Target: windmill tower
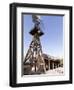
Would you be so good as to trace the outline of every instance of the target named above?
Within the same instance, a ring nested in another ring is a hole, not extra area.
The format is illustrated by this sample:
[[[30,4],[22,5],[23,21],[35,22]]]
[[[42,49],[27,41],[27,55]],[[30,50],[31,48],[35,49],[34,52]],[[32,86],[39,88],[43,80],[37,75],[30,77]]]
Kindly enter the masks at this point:
[[[23,65],[24,63],[24,67],[23,71],[24,69],[24,74],[38,74],[45,73],[46,72],[44,59],[42,55],[43,55],[42,48],[41,44],[40,39],[41,36],[45,34],[41,31],[40,24],[41,23],[40,16],[36,15],[32,15],[32,17],[34,24],[34,28],[29,32],[32,36],[33,38],[30,44],[29,48],[25,57],[24,61]]]

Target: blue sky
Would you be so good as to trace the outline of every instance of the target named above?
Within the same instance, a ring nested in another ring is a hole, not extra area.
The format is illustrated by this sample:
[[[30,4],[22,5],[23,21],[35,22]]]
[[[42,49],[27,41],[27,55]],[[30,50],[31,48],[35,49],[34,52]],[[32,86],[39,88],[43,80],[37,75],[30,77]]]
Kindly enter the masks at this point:
[[[45,15],[41,15],[41,20],[43,21],[44,27],[42,30],[44,33],[44,35],[40,37],[41,42],[42,46],[43,53],[45,53],[49,55],[55,56],[55,57],[59,56],[59,57],[63,56],[63,16],[47,15],[49,16]],[[32,42],[32,37],[29,33],[32,28],[33,28],[34,24],[32,21],[32,16],[29,14],[24,14],[23,17],[23,40],[24,44],[23,42],[24,52],[24,57],[25,55],[26,54],[29,47],[31,40]]]

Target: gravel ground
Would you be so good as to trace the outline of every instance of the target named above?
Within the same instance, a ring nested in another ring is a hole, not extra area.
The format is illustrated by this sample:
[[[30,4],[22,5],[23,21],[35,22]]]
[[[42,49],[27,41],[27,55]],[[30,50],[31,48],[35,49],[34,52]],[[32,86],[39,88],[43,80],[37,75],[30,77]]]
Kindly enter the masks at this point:
[[[46,71],[46,74],[49,75],[64,75],[64,68],[60,67],[52,70],[50,70]]]

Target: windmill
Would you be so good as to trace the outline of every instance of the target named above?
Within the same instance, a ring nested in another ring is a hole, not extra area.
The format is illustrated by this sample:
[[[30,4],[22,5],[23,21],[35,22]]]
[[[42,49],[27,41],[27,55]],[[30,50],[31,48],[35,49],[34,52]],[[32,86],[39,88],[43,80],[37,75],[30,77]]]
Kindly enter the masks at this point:
[[[44,36],[44,34],[41,29],[40,27],[41,21],[40,16],[38,15],[32,15],[32,19],[34,24],[34,28],[29,32],[32,36],[33,38],[31,42],[28,50],[23,63],[24,68],[23,69],[24,74],[38,74],[45,73],[46,72],[45,63],[44,59],[42,55],[43,55],[42,48],[40,40],[40,38],[43,34]]]

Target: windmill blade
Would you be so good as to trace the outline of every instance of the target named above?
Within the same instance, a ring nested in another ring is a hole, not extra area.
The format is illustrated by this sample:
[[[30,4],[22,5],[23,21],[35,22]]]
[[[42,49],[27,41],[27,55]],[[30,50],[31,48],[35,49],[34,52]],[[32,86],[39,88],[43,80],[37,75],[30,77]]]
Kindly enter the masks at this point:
[[[39,22],[40,22],[40,16],[38,15],[32,15],[32,19],[34,23]]]
[[[41,20],[41,16],[39,15],[34,15],[33,13],[32,18],[32,19],[35,24],[39,24],[40,27],[43,31],[45,29],[43,21]]]

